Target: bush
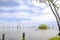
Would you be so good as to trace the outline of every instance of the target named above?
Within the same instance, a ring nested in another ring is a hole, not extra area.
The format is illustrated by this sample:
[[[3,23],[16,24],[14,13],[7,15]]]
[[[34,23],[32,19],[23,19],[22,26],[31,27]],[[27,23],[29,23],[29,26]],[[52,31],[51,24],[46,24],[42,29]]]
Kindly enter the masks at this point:
[[[60,40],[60,37],[58,36],[54,37],[49,39],[50,40]]]
[[[38,26],[38,29],[48,29],[48,26],[46,24],[42,24]]]

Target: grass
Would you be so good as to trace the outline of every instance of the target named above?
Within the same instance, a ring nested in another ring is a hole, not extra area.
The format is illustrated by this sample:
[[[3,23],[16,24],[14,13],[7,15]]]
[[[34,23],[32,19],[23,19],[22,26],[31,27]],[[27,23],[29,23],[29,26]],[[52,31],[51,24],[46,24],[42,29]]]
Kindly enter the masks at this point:
[[[50,40],[60,40],[60,36],[56,36],[49,39]]]

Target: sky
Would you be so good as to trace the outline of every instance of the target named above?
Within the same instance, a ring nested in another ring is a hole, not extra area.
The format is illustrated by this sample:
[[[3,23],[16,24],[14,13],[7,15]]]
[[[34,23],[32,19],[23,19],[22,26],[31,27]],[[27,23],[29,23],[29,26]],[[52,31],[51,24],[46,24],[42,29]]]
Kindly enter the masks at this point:
[[[56,24],[56,20],[53,14],[52,13],[52,12],[49,7],[50,6],[48,6],[44,4],[39,4],[37,5],[35,1],[29,0],[0,0],[0,24],[6,25],[15,25],[13,26],[19,25],[27,27],[41,25],[39,24],[44,24],[55,25]],[[38,5],[39,5],[39,6],[38,7]],[[0,25],[0,26],[1,26],[2,25]]]

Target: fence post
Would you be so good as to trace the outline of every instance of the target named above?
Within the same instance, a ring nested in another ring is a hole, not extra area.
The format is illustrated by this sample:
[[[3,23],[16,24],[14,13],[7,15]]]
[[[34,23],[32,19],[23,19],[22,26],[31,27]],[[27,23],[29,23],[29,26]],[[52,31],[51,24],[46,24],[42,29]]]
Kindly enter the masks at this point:
[[[2,36],[2,40],[5,40],[5,33],[3,33]]]
[[[25,34],[24,32],[22,37],[24,38],[21,40],[25,40]]]

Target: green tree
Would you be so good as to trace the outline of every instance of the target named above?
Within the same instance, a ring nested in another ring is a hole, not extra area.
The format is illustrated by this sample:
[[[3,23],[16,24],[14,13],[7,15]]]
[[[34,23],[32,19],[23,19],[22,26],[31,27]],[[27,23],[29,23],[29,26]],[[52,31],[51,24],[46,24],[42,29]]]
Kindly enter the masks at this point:
[[[42,24],[38,26],[38,29],[48,29],[48,26],[46,24]]]
[[[40,2],[38,3],[43,3],[47,4],[50,8],[56,19],[59,30],[59,37],[60,35],[60,22],[59,11],[58,13],[59,9],[59,6],[57,6],[56,2],[60,0],[37,0],[35,0]]]
[[[60,36],[57,36],[53,37],[47,40],[60,40]]]

